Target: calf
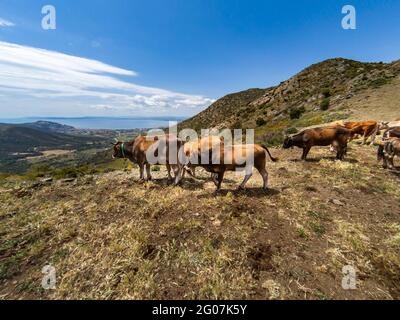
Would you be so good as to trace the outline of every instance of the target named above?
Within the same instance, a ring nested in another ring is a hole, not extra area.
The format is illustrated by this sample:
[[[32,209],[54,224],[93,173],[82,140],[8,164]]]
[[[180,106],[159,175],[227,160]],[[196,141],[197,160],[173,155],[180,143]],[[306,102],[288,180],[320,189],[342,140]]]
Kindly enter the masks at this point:
[[[378,161],[381,161],[383,158],[383,168],[395,169],[394,162],[394,158],[395,156],[400,157],[400,138],[390,138],[381,144],[380,144],[378,148],[377,157]]]
[[[322,127],[310,129],[307,129],[298,134],[291,137],[286,137],[283,144],[283,149],[288,149],[296,146],[303,149],[303,153],[301,159],[305,161],[310,150],[314,146],[328,146],[332,144],[337,152],[337,156],[335,157],[339,160],[342,160],[347,150],[347,144],[350,137],[352,133],[352,131],[340,126],[334,127]]]
[[[169,180],[172,180],[171,172],[171,168],[173,169],[175,177],[175,184],[179,183],[181,176],[181,171],[182,167],[179,162],[178,151],[183,146],[183,142],[173,135],[148,137],[140,136],[129,142],[119,142],[115,143],[113,148],[114,150],[113,158],[124,158],[128,159],[139,166],[140,172],[140,180],[143,181],[152,180],[151,172],[150,168],[151,164],[157,164],[166,165],[168,173]],[[161,161],[154,163],[150,163],[148,156],[150,153],[156,157],[160,156]],[[147,177],[145,178],[144,172],[145,168]]]

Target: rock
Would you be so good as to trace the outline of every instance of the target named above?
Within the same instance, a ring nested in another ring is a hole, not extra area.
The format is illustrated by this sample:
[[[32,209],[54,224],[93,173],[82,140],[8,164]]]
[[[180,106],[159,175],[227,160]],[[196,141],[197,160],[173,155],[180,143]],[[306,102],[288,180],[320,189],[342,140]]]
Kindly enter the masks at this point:
[[[49,177],[48,178],[44,178],[39,181],[42,183],[51,183],[53,180],[53,178]]]
[[[340,206],[344,206],[347,205],[343,202],[337,199],[330,199],[329,202],[336,205]]]

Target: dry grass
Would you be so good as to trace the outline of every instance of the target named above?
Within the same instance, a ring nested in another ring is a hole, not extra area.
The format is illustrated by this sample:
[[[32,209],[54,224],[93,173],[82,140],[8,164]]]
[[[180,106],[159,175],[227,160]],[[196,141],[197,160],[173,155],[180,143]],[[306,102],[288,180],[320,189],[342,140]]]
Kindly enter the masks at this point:
[[[98,175],[81,177],[75,182],[67,184],[59,181],[33,189],[20,182],[11,183],[0,190],[0,277],[2,298],[67,299],[330,299],[400,299],[399,275],[400,265],[400,197],[399,176],[383,169],[376,164],[374,147],[353,145],[345,162],[334,161],[326,148],[312,150],[310,162],[294,161],[301,155],[299,150],[287,151],[271,150],[283,160],[275,164],[269,163],[271,191],[261,191],[262,182],[257,173],[249,182],[248,191],[239,192],[233,191],[242,177],[230,173],[226,178],[223,191],[216,195],[207,174],[201,172],[199,180],[187,179],[180,188],[167,185],[165,168],[152,173],[156,181],[142,184],[137,183],[137,169],[127,172],[120,171]],[[57,289],[48,291],[41,288],[41,268],[51,263],[57,271]],[[357,271],[357,290],[344,290],[341,286],[343,265],[353,265]]]

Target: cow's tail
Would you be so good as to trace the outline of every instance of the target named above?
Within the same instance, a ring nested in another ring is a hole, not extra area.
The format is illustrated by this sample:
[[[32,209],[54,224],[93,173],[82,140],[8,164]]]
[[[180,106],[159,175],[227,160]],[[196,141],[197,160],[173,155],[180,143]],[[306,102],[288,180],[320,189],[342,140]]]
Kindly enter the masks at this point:
[[[384,157],[384,145],[382,142],[380,145],[379,143],[377,154],[377,160],[379,161],[383,159]]]
[[[268,148],[264,145],[261,145],[261,146],[268,154],[271,160],[271,161],[276,162],[278,161],[278,158],[273,157],[270,152]]]

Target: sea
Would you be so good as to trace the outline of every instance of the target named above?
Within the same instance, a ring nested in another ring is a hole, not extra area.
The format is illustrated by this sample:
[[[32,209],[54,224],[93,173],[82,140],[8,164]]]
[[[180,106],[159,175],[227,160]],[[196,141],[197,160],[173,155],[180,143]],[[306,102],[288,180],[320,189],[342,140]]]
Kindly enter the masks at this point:
[[[142,117],[78,117],[74,118],[64,117],[28,117],[26,118],[0,119],[0,123],[20,124],[25,123],[29,123],[39,121],[47,121],[72,126],[79,129],[99,129],[122,130],[129,129],[164,128],[169,126],[172,121],[173,125],[186,119],[185,117]]]

